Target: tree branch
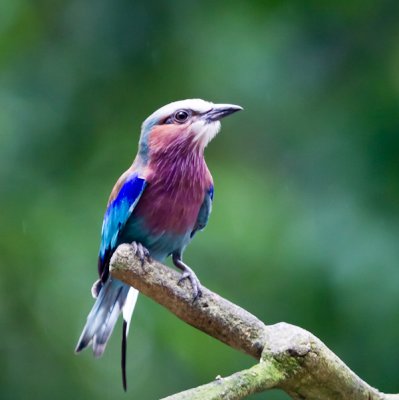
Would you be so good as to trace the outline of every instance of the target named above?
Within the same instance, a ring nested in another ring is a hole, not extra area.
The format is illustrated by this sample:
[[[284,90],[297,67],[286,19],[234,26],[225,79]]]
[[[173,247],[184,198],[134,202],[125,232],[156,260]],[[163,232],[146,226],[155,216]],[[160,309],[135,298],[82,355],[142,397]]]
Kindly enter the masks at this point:
[[[165,307],[185,322],[230,346],[256,358],[261,361],[250,369],[241,371],[226,378],[217,379],[213,382],[166,398],[170,400],[197,399],[215,400],[220,399],[241,399],[250,394],[274,388],[282,389],[294,399],[321,400],[333,399],[338,400],[375,400],[380,399],[399,400],[399,395],[389,395],[381,393],[362,380],[353,372],[330,350],[315,336],[303,329],[289,324],[283,323],[267,326],[252,314],[205,288],[201,298],[193,303],[190,283],[186,281],[181,285],[176,285],[180,275],[175,271],[154,260],[142,264],[136,257],[131,246],[123,243],[115,252],[111,261],[111,275],[136,288],[141,292]]]

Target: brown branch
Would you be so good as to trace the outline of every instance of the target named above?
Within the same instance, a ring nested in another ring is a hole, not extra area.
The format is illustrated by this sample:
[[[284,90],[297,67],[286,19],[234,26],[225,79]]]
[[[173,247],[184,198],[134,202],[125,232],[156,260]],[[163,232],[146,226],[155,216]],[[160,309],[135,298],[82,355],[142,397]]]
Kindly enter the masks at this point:
[[[294,399],[321,400],[327,399],[346,400],[373,400],[380,399],[399,400],[399,395],[389,395],[381,393],[362,380],[353,372],[330,350],[314,335],[298,327],[284,323],[267,326],[250,313],[203,287],[203,296],[193,303],[191,287],[187,281],[180,286],[176,284],[180,275],[175,271],[153,260],[142,265],[135,255],[131,246],[125,244],[120,246],[114,254],[111,261],[111,275],[134,287],[168,309],[184,321],[228,345],[260,360],[259,364],[247,370],[239,372],[227,378],[220,378],[208,384],[168,397],[167,400],[200,399],[241,399],[250,394],[273,388],[282,389]]]

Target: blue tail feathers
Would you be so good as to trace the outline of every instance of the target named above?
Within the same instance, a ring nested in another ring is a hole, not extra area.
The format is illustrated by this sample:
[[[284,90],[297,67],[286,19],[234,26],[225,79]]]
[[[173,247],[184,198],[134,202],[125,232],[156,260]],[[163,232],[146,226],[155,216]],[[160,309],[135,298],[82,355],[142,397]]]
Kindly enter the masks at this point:
[[[77,345],[75,351],[79,352],[91,345],[95,356],[100,357],[103,353],[116,323],[128,296],[129,291],[131,287],[116,279],[109,278],[102,288],[91,311],[88,316],[86,324],[80,337]]]

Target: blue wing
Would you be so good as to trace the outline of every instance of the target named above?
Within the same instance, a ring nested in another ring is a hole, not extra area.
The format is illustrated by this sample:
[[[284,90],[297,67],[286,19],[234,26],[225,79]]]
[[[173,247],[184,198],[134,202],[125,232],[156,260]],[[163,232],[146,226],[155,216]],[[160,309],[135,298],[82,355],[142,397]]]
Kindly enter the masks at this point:
[[[212,184],[206,193],[205,197],[200,209],[197,219],[196,224],[190,236],[192,238],[197,231],[200,230],[204,229],[208,222],[210,213],[211,213],[212,208],[212,204],[214,192],[214,188]]]
[[[142,194],[146,185],[145,179],[139,177],[137,173],[131,173],[126,179],[115,198],[110,202],[105,213],[102,228],[102,233],[98,266],[99,274],[102,281],[105,281],[108,274],[108,265],[112,254],[118,244],[118,238],[128,219],[132,213]]]

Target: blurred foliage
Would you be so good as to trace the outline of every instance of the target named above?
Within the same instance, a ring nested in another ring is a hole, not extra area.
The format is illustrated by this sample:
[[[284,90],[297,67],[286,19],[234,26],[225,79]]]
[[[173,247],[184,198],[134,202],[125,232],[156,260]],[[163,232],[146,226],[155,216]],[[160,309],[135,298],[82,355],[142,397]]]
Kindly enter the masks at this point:
[[[214,211],[206,231],[197,237],[186,253],[186,261],[192,265],[205,285],[251,311],[267,323],[289,321],[315,333],[366,381],[384,391],[399,391],[397,374],[399,358],[396,342],[399,335],[399,245],[399,2],[393,1],[284,2],[280,1],[213,1],[3,0],[0,4],[0,266],[0,322],[2,327],[0,393],[1,399],[95,399],[158,398],[253,365],[254,361],[190,328],[144,296],[140,298],[130,334],[128,360],[129,394],[122,393],[119,363],[119,325],[102,360],[95,360],[88,351],[77,358],[72,352],[92,303],[89,289],[96,276],[96,260],[103,212],[111,186],[135,155],[140,124],[149,113],[172,100],[194,97],[243,105],[246,110],[224,121],[222,132],[207,150],[207,159],[215,180]],[[277,392],[253,398],[287,399]]]

